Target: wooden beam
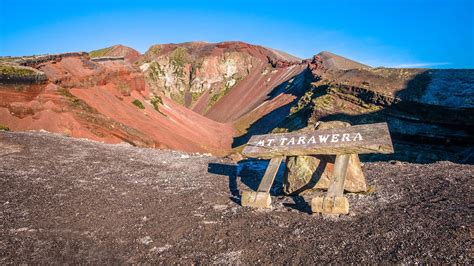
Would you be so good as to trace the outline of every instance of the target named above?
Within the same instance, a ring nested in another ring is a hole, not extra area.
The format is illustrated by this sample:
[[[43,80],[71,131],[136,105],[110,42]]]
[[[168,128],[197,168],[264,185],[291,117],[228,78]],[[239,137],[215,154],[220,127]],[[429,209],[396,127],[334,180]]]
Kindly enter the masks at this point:
[[[327,194],[327,197],[338,197],[343,196],[344,188],[344,184],[347,172],[347,169],[350,157],[350,154],[344,154],[342,155],[337,155],[335,161],[334,168],[330,182]]]
[[[347,169],[350,157],[350,154],[345,154],[341,155],[337,155],[328,191],[326,196],[313,198],[311,202],[312,213],[340,214],[347,214],[349,211],[349,203],[347,199],[343,196],[344,188],[344,183],[347,172]]]
[[[257,190],[259,192],[264,192],[269,193],[269,192],[274,181],[274,179],[278,171],[278,170],[283,158],[282,156],[278,156],[271,159],[267,168],[260,184]]]
[[[324,154],[333,155],[344,154],[389,153],[393,153],[393,147],[388,127],[386,123],[361,125],[335,129],[312,131],[314,132],[276,134],[258,135],[252,136],[247,145],[243,150],[243,154],[248,157],[261,158],[271,158],[277,156],[290,156],[307,155]]]
[[[271,208],[271,197],[269,193],[280,165],[283,159],[283,156],[278,156],[271,159],[263,177],[256,192],[252,191],[243,191],[241,201],[242,206],[246,207],[261,208]]]

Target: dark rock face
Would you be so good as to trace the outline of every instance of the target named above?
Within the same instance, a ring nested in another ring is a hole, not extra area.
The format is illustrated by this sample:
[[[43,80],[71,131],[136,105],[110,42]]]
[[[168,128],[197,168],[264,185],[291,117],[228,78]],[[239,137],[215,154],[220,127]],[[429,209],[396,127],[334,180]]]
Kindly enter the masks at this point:
[[[46,82],[47,81],[47,77],[44,73],[37,71],[32,71],[31,73],[27,74],[5,73],[0,73],[0,83],[3,84],[41,84]]]

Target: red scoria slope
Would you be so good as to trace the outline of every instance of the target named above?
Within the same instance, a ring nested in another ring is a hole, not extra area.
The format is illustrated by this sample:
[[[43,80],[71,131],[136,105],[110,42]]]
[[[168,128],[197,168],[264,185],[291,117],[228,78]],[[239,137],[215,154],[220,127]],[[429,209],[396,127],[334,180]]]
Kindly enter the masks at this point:
[[[231,126],[213,121],[175,103],[162,95],[153,95],[145,83],[142,73],[127,62],[120,60],[93,62],[86,53],[78,53],[63,55],[49,56],[42,58],[29,59],[29,66],[44,72],[48,81],[39,81],[35,84],[21,84],[21,81],[13,84],[0,84],[0,124],[15,130],[43,130],[112,143],[127,142],[140,146],[156,147],[198,152],[209,152],[221,154],[230,148],[232,140],[232,130]]]
[[[223,122],[235,122],[238,118],[257,107],[274,94],[274,89],[303,72],[307,67],[300,59],[279,51],[256,45],[240,42],[207,43],[203,42],[187,42],[189,43],[153,45],[137,63],[144,72],[148,82],[153,90],[160,91],[185,106],[216,121]]]

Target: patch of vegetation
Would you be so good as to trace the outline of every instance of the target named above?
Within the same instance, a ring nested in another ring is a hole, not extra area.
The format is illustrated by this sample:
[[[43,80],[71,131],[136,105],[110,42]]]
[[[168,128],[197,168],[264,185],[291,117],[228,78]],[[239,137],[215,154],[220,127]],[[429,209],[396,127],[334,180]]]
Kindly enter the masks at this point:
[[[156,95],[152,97],[150,101],[150,102],[154,107],[155,109],[159,108],[158,107],[157,108],[158,104],[163,104],[162,98],[160,96],[156,96]]]
[[[186,48],[182,47],[177,47],[170,55],[170,63],[174,65],[175,69],[175,74],[180,77],[184,77],[184,65],[190,62],[190,56],[188,53]]]
[[[170,95],[171,99],[175,101],[175,102],[180,104],[183,105],[184,105],[184,95],[179,93],[171,93]]]
[[[236,81],[232,84],[234,85],[229,86],[227,82],[225,84],[221,90],[217,93],[214,94],[209,101],[208,105],[208,109],[211,107],[219,100],[229,92],[232,87],[240,81],[241,77],[231,77]]]
[[[91,58],[100,57],[106,56],[107,53],[113,49],[113,47],[106,47],[108,48],[97,49],[99,50],[94,50],[89,52],[89,55]]]
[[[352,94],[346,93],[347,94],[338,93],[338,97],[339,97],[344,100],[348,101],[362,107],[368,111],[374,112],[384,108],[381,106],[377,105],[365,102],[365,101],[358,97]]]
[[[192,102],[196,102],[202,94],[203,93],[194,92],[190,92],[192,98]]]
[[[166,117],[166,113],[165,115],[159,108],[160,103],[162,106],[163,102],[163,101],[161,97],[159,96],[153,95],[155,96],[151,97],[150,102],[155,110],[161,114]]]
[[[157,82],[161,79],[160,78],[165,76],[165,73],[160,64],[154,61],[155,62],[151,62],[148,69],[148,75],[147,75],[150,80],[156,83]]]
[[[4,125],[0,124],[0,131],[10,131],[10,128]]]
[[[35,74],[35,71],[26,68],[13,66],[11,65],[0,65],[0,74],[4,75],[13,76],[26,76]]]
[[[311,91],[307,91],[299,100],[296,105],[291,108],[290,111],[290,115],[299,111],[309,104],[314,97],[313,96],[313,91],[309,90]]]
[[[194,62],[191,67],[190,80],[190,84],[195,77],[198,69],[200,69],[202,66],[202,62]]]
[[[153,46],[149,48],[149,53],[151,53],[153,55],[159,55],[159,52],[160,54],[162,48],[161,45],[153,45]]]
[[[72,94],[69,90],[61,87],[58,87],[57,92],[62,96],[66,98],[69,102],[71,107],[81,110],[85,112],[81,112],[82,114],[91,113],[97,113],[97,110],[88,105],[88,104]]]
[[[325,108],[323,109],[331,108],[334,104],[334,100],[332,95],[328,94],[321,96],[314,99],[313,102],[317,109],[318,108]]]
[[[145,109],[145,108],[142,102],[137,99],[136,98],[133,102],[132,100],[132,104],[133,104],[140,109]]]
[[[59,94],[65,97],[70,101],[73,106],[79,106],[81,103],[80,99],[79,99],[75,96],[72,94],[71,94],[69,90],[61,87],[61,88],[58,89]]]
[[[272,133],[285,133],[289,132],[289,129],[288,128],[284,128],[276,127],[278,128],[274,128],[271,132]]]

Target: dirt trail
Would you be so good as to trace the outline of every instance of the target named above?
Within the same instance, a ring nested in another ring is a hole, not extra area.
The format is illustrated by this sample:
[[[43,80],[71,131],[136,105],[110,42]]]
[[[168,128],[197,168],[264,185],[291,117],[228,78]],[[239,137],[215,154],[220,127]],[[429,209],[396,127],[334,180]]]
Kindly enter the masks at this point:
[[[390,262],[407,263],[432,262],[472,264],[473,207],[472,194],[473,166],[444,162],[428,165],[400,163],[365,163],[363,169],[369,183],[376,191],[367,195],[347,194],[352,208],[349,215],[336,218],[309,215],[307,206],[310,196],[293,198],[278,196],[279,190],[275,185],[273,192],[274,209],[270,211],[257,211],[243,208],[238,205],[240,191],[248,186],[254,187],[263,174],[265,161],[244,161],[237,166],[223,159],[194,154],[134,147],[127,145],[113,145],[37,132],[20,133],[0,133],[0,264],[13,263],[135,263],[139,262],[194,263],[330,263],[371,263]]]

